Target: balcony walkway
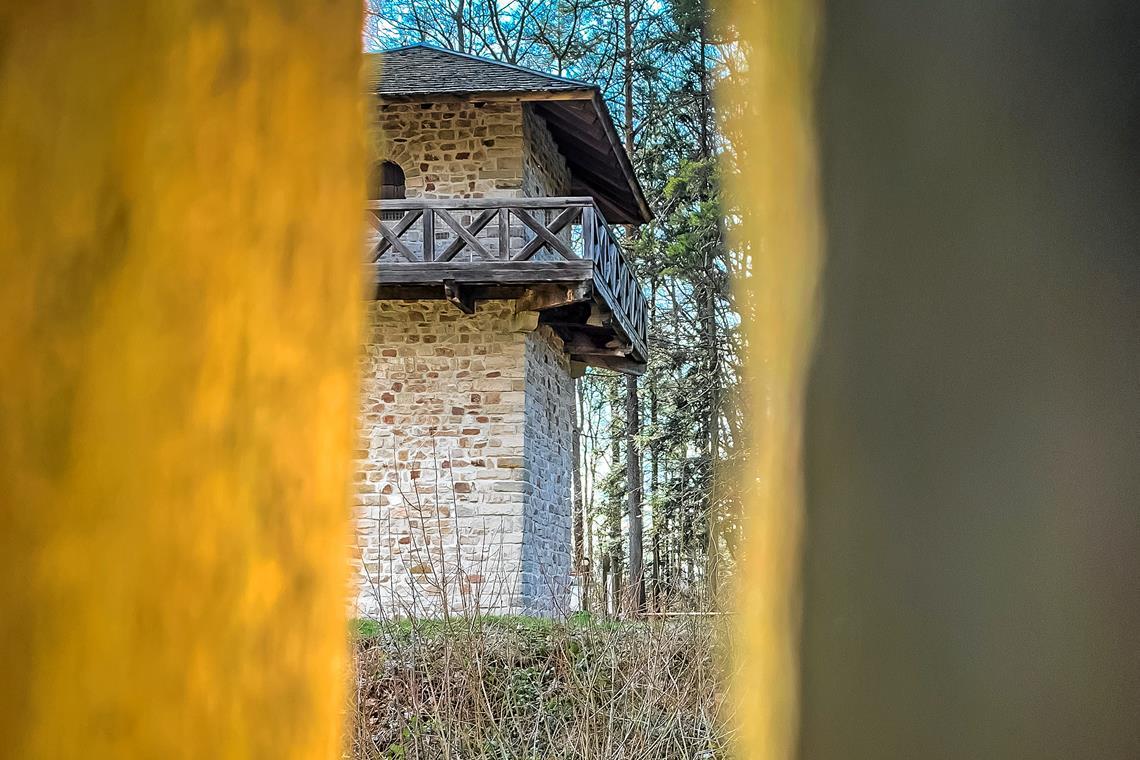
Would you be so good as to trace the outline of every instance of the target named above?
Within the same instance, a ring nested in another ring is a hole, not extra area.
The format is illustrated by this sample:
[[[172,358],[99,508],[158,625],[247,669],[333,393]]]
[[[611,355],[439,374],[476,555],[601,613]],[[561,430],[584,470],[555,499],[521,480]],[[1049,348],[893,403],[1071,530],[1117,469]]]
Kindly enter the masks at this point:
[[[647,360],[645,297],[614,236],[591,197],[560,198],[430,199],[388,200],[368,203],[368,259],[375,269],[376,299],[445,298],[467,313],[473,313],[479,300],[516,299],[519,310],[538,311],[541,323],[550,325],[562,338],[573,361],[640,375]]]

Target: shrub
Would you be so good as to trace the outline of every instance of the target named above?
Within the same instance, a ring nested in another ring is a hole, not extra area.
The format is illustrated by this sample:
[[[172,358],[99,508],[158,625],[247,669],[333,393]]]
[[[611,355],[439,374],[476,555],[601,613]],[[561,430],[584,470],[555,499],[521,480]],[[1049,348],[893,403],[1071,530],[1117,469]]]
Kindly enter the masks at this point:
[[[359,759],[499,758],[503,760],[531,760],[551,758],[726,758],[730,739],[728,705],[722,685],[725,677],[724,622],[707,618],[676,618],[617,622],[578,615],[564,622],[521,617],[477,617],[446,621],[360,622],[354,643],[356,666],[351,753]]]

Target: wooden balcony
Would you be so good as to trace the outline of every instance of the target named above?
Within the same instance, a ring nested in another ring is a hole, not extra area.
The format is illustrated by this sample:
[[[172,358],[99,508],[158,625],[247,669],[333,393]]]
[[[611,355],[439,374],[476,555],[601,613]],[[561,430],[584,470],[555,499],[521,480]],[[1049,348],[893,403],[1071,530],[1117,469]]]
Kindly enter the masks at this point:
[[[632,269],[591,197],[564,198],[414,199],[371,202],[368,208],[368,258],[375,268],[376,299],[445,298],[469,314],[482,299],[517,299],[518,310],[534,311],[561,336],[573,361],[640,375],[646,361],[646,301]]]

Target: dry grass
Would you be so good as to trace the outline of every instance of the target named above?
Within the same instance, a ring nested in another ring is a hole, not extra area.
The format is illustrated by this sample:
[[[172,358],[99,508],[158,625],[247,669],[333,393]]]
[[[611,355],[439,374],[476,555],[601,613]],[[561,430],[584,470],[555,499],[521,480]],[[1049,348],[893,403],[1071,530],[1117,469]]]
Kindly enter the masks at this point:
[[[596,620],[580,615],[563,622],[516,617],[496,618],[473,616],[445,621],[364,622],[354,644],[357,668],[353,706],[352,756],[359,759],[498,758],[502,760],[534,760],[538,758],[618,758],[629,760],[656,758],[726,758],[730,741],[728,704],[723,686],[726,677],[725,622],[716,619],[690,618],[647,621]]]

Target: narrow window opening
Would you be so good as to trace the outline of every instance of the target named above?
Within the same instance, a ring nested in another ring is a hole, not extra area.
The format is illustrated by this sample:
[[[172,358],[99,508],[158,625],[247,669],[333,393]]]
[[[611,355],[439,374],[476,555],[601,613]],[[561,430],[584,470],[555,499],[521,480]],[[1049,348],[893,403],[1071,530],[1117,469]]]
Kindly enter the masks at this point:
[[[374,164],[370,173],[369,182],[369,200],[381,200],[404,199],[406,195],[405,176],[401,167],[396,163],[389,161],[382,161]]]
[[[368,196],[370,200],[378,201],[402,199],[406,198],[405,176],[401,166],[391,161],[383,161],[373,164],[369,175]],[[397,221],[403,217],[404,212],[400,210],[385,210],[381,209],[381,219],[388,221]]]

